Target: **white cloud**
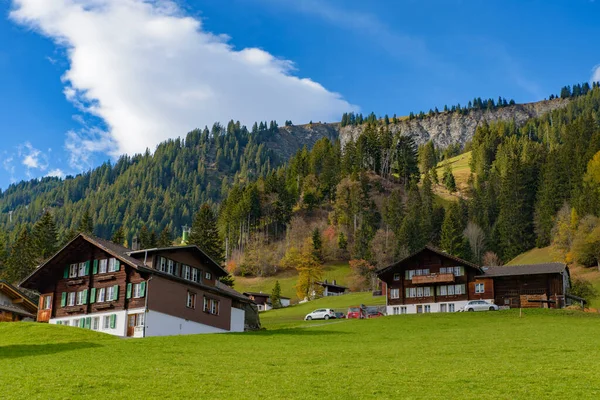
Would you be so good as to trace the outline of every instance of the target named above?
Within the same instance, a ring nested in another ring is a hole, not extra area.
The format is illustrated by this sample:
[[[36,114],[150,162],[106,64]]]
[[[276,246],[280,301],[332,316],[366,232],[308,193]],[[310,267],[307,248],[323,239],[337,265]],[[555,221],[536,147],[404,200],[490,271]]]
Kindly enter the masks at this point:
[[[27,142],[20,146],[19,147],[19,157],[22,157],[21,162],[29,169],[33,169],[46,170],[48,166],[48,160],[46,155],[39,150],[35,148],[28,142]]]
[[[65,174],[61,169],[57,168],[57,169],[50,170],[46,176],[52,177],[56,177],[61,178],[61,179],[65,177]]]
[[[600,64],[597,64],[592,70],[591,82],[600,82]]]
[[[103,135],[96,131],[69,132],[65,148],[72,152],[71,165],[86,165],[90,152],[110,150],[114,154],[121,152],[141,152],[168,138],[183,135],[194,128],[235,119],[247,125],[257,120],[292,120],[297,123],[319,120],[328,121],[337,120],[344,111],[358,110],[336,93],[330,92],[317,82],[292,75],[293,62],[282,60],[261,49],[253,48],[237,50],[227,43],[227,37],[204,31],[200,20],[187,16],[172,0],[13,0],[13,10],[10,15],[14,21],[33,28],[67,50],[69,66],[63,77],[65,97],[81,110],[101,118],[109,128]]]
[[[115,149],[115,144],[109,133],[103,131],[98,129],[90,128],[85,128],[78,132],[74,131],[67,132],[67,137],[65,143],[65,148],[69,154],[69,164],[71,168],[79,171],[92,168],[93,167],[92,158],[92,153],[108,153]]]

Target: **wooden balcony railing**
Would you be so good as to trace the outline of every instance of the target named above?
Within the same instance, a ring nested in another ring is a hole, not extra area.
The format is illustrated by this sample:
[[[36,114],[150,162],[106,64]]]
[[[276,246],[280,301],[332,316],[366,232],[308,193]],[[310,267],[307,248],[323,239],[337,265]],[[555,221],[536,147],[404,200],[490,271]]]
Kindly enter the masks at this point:
[[[454,274],[450,273],[445,273],[441,274],[418,275],[420,276],[416,275],[412,277],[412,284],[418,285],[419,284],[447,283],[451,283],[454,282]]]

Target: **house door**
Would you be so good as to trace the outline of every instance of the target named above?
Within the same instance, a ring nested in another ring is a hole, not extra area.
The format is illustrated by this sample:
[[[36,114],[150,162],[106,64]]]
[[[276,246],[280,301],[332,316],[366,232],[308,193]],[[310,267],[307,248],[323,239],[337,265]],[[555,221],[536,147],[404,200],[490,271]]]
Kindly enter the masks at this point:
[[[133,337],[135,332],[136,320],[136,314],[132,314],[128,316],[127,332],[127,336],[129,337]]]
[[[421,305],[417,305],[417,313],[423,313],[423,306]]]

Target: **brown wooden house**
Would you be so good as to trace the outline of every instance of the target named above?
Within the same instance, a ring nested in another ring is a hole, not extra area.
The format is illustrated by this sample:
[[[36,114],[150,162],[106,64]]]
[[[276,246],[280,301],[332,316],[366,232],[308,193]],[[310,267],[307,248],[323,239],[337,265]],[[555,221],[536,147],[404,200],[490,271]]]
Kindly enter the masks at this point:
[[[196,246],[187,246],[133,251],[105,240],[81,233],[49,260],[38,268],[22,283],[23,287],[40,292],[40,306],[37,321],[91,329],[115,335],[138,337],[221,332],[240,332],[245,330],[245,304],[251,303],[250,299],[218,282],[218,278],[228,274]]]
[[[273,308],[270,294],[261,292],[244,292],[243,294],[252,300],[257,307],[259,311],[267,311]],[[280,296],[281,307],[289,307],[291,299],[288,297]]]
[[[34,302],[26,295],[21,291],[12,285],[4,281],[0,280],[0,322],[31,321],[35,320],[38,308]]]
[[[557,263],[499,267],[482,267],[427,245],[421,250],[390,266],[378,271],[378,278],[385,283],[384,291],[387,297],[387,314],[400,314],[460,311],[470,300],[481,300],[507,307],[541,306],[560,307],[564,306],[564,296],[569,286],[568,268],[563,264]]]

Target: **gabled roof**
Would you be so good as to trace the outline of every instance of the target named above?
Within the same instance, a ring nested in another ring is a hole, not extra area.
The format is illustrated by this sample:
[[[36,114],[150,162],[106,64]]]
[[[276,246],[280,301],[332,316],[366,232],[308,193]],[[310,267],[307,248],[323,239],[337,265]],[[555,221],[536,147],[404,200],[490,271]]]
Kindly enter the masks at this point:
[[[171,251],[192,250],[198,252],[201,256],[204,259],[215,268],[224,276],[228,275],[227,271],[224,270],[220,264],[215,261],[199,247],[195,245],[188,245],[184,246],[177,246],[171,247],[157,248],[138,250],[133,251],[127,248],[127,255],[137,255],[146,253],[167,252]]]
[[[258,292],[244,292],[243,294],[246,296],[250,296],[250,295],[254,296],[258,296],[270,298],[272,296],[268,293]],[[281,296],[280,297],[281,299],[285,299],[289,300],[290,299],[289,297]]]
[[[380,276],[385,273],[389,272],[399,265],[407,261],[423,252],[423,251],[428,250],[433,252],[443,257],[450,259],[459,263],[470,267],[482,272],[481,268],[475,264],[452,255],[442,250],[430,245],[427,245],[422,248],[401,260],[387,267],[385,267],[377,271],[377,275]]]
[[[316,281],[315,283],[322,286],[326,286],[335,288],[344,289],[344,290],[349,288],[347,287],[329,282],[324,282],[326,281],[320,282],[322,281]]]
[[[37,311],[37,306],[30,298],[17,288],[5,281],[0,280],[0,291],[6,294],[10,298],[14,300],[17,299],[22,299],[23,305],[26,308],[34,312]],[[4,309],[17,313],[28,316],[34,316],[31,314],[22,308],[18,306],[12,305],[1,305]]]
[[[507,266],[496,266],[482,267],[483,273],[479,277],[499,277],[504,276],[527,275],[547,274],[569,272],[566,264],[557,262],[551,263],[531,264]]]

